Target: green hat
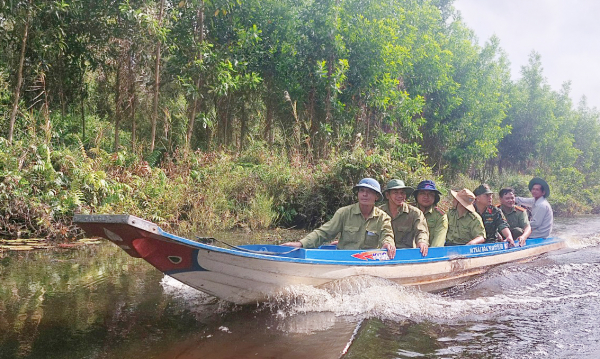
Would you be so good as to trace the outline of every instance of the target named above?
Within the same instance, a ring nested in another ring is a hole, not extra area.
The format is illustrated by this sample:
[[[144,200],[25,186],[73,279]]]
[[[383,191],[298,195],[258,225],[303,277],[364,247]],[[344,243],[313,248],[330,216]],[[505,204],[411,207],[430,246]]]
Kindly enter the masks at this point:
[[[478,195],[493,193],[488,184],[482,184],[476,188],[473,193],[474,193],[475,196],[480,196]]]
[[[535,184],[540,184],[544,193],[544,197],[546,198],[550,196],[550,189],[548,183],[544,180],[538,177],[534,177],[529,183],[528,187],[530,191],[532,191],[531,190]]]
[[[407,197],[409,196],[413,193],[414,189],[412,187],[406,186],[404,182],[402,180],[396,179],[391,179],[387,184],[383,192],[384,193],[387,191],[395,189],[403,189],[405,192]]]

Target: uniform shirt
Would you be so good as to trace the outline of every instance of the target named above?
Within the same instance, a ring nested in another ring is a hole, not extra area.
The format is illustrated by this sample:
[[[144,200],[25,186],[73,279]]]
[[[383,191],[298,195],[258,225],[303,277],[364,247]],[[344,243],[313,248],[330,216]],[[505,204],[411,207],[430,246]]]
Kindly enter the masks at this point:
[[[399,208],[398,215],[394,218],[392,218],[392,226],[394,234],[395,242],[397,248],[415,248],[417,243],[423,242],[429,245],[429,232],[426,219],[421,211],[417,208],[404,202]],[[379,207],[391,217],[391,212],[389,208],[389,202]]]
[[[447,212],[448,220],[448,231],[446,239],[446,243],[451,245],[464,244],[479,236],[485,237],[485,229],[481,217],[477,214],[468,211],[460,218],[458,212],[454,207]]]
[[[551,207],[546,198],[540,197],[536,202],[535,198],[530,198],[516,197],[517,204],[526,206],[531,208],[532,214],[530,222],[532,230],[531,234],[528,238],[546,238],[550,236],[553,225],[553,212]]]
[[[498,208],[489,204],[482,213],[478,212],[483,222],[485,229],[486,233],[485,238],[485,242],[496,242],[498,238],[497,235],[499,233],[504,229],[510,227],[502,211]]]
[[[391,218],[381,209],[374,207],[371,213],[367,219],[364,218],[360,210],[359,203],[340,208],[335,213],[332,219],[300,240],[304,248],[315,248],[326,242],[333,240],[340,233],[337,249],[372,249],[381,247],[385,243],[394,244],[393,231],[391,225]]]
[[[511,229],[514,228],[520,228],[524,230],[530,223],[525,209],[519,206],[514,206],[510,211],[506,211],[502,209],[501,205],[498,205],[498,208],[501,209]]]
[[[429,209],[423,212],[427,222],[429,233],[429,243],[430,247],[443,247],[445,243],[448,229],[448,217],[442,210],[437,207],[431,206]]]

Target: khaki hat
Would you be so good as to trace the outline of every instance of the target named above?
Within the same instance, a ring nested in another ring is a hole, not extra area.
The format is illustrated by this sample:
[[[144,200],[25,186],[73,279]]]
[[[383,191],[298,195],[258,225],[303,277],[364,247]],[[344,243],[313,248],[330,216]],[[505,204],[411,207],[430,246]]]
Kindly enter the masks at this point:
[[[474,213],[476,212],[473,203],[476,197],[471,191],[465,188],[463,188],[463,189],[457,192],[452,190],[451,191],[452,196],[461,204],[471,212]]]

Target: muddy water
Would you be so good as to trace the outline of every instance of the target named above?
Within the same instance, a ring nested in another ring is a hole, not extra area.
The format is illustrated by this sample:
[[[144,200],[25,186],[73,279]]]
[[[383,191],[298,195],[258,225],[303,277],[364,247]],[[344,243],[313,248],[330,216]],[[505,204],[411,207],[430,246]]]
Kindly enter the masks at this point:
[[[600,332],[597,328],[600,321],[600,217],[582,217],[577,219],[559,220],[554,233],[569,240],[568,248],[525,263],[501,266],[466,284],[443,293],[431,294],[405,288],[380,279],[360,277],[339,281],[326,289],[298,286],[290,288],[272,301],[258,306],[238,307],[193,290],[163,275],[141,260],[131,258],[110,244],[74,250],[0,254],[0,358],[347,358],[600,358]]]

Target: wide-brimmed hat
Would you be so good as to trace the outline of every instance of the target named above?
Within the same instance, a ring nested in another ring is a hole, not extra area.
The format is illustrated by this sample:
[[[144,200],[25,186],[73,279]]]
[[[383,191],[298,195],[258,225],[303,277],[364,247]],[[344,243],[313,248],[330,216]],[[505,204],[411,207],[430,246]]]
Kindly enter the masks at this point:
[[[484,194],[494,193],[490,188],[488,184],[482,184],[476,188],[473,193],[474,193],[475,196],[478,196]]]
[[[538,177],[534,177],[529,183],[528,187],[530,191],[532,191],[531,190],[535,184],[540,184],[544,192],[544,197],[546,198],[550,196],[550,189],[548,183],[544,180]]]
[[[465,188],[463,188],[463,189],[457,192],[451,189],[451,193],[454,198],[461,204],[471,212],[476,213],[473,203],[476,197],[471,191]]]
[[[397,189],[403,189],[405,192],[407,196],[409,196],[413,193],[414,189],[410,186],[406,186],[404,182],[402,180],[396,179],[391,179],[387,184],[383,192],[384,193],[390,190]]]
[[[358,184],[353,187],[353,191],[357,193],[358,189],[362,187],[370,189],[376,192],[379,196],[379,200],[383,199],[383,194],[382,194],[380,185],[378,181],[372,178],[364,178],[360,180]]]
[[[440,201],[440,197],[442,194],[436,187],[435,182],[431,180],[424,180],[419,183],[413,193],[413,195],[416,201],[416,199],[419,192],[420,191],[432,191],[436,193],[434,204],[436,204]]]

